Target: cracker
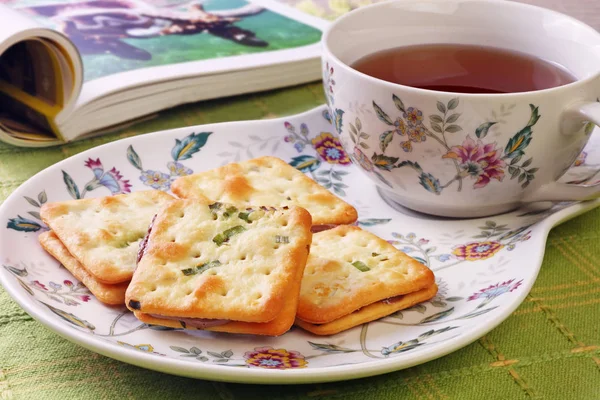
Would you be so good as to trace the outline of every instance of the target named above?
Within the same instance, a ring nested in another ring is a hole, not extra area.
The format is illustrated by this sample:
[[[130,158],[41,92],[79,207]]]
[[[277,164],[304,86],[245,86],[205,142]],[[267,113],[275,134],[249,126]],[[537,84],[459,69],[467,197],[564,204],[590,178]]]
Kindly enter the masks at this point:
[[[76,200],[44,204],[41,210],[41,218],[52,230],[69,251],[99,283],[113,284],[129,281],[135,268],[136,258],[139,243],[146,234],[149,222],[160,208],[174,198],[164,192],[151,190],[98,198]]]
[[[273,320],[283,311],[284,299],[289,295],[305,266],[311,242],[311,216],[305,209],[293,206],[278,209],[265,207],[238,209],[234,206],[197,200],[175,200],[160,211],[155,220],[147,244],[126,294],[126,304],[131,310],[155,316],[210,319],[265,323]]]
[[[366,306],[360,309],[335,320],[324,324],[313,324],[297,318],[294,324],[305,330],[318,335],[332,335],[347,330],[356,326],[382,318],[396,312],[413,306],[417,304],[428,300],[434,297],[438,290],[438,286],[434,284],[426,288],[410,293],[379,301]]]
[[[106,304],[113,305],[123,305],[125,301],[125,292],[129,283],[127,282],[111,285],[105,284],[98,281],[71,255],[55,234],[50,230],[39,235],[38,239],[43,248],[58,261],[78,280],[83,283],[98,300]]]
[[[303,277],[297,317],[307,322],[321,324],[333,321],[362,307],[380,300],[417,291],[430,286],[434,283],[434,275],[427,267],[403,253],[387,242],[373,234],[353,226],[339,226],[332,229],[314,234],[310,253]]]
[[[258,206],[273,206],[278,207],[295,205],[305,208],[312,216],[313,225],[325,225],[330,224],[337,225],[354,223],[358,218],[356,209],[333,194],[295,168],[280,159],[273,157],[261,157],[238,163],[231,163],[219,168],[178,178],[171,186],[173,193],[182,198],[197,198],[234,204],[245,207]]]
[[[264,323],[260,323],[233,321],[221,325],[205,328],[202,330],[231,333],[273,336],[279,336],[285,333],[291,328],[294,323],[298,301],[298,296],[300,288],[301,276],[298,276],[294,281],[294,286],[286,297],[284,305],[280,313],[271,321]],[[137,311],[133,314],[141,321],[150,324],[170,327],[175,328],[184,328],[190,330],[200,330],[200,328],[191,327],[178,321],[161,319]]]

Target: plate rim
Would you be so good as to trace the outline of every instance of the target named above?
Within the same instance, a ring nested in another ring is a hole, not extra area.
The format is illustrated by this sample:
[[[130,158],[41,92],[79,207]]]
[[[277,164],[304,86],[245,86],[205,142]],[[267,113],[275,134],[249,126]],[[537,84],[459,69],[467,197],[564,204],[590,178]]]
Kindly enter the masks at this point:
[[[233,369],[219,365],[199,364],[173,358],[159,357],[132,349],[120,347],[116,344],[66,325],[44,312],[22,293],[18,290],[18,286],[10,282],[8,273],[0,272],[0,282],[11,298],[25,311],[39,323],[65,339],[86,349],[119,361],[160,372],[192,378],[235,383],[266,384],[295,384],[320,383],[355,379],[388,373],[418,365],[445,356],[470,344],[494,329],[507,319],[522,303],[535,283],[543,262],[548,235],[553,227],[600,206],[600,199],[583,202],[575,203],[539,221],[539,238],[533,246],[540,246],[536,265],[532,272],[532,279],[524,283],[523,288],[508,307],[497,314],[485,317],[465,333],[441,343],[433,344],[426,353],[405,354],[401,357],[396,357],[366,362],[327,367],[318,367],[302,369],[273,370],[253,368]],[[19,199],[27,188],[62,166],[79,158],[83,159],[93,152],[113,146],[119,146],[126,142],[130,144],[163,136],[174,136],[180,133],[200,129],[217,128],[223,125],[246,125],[274,124],[293,118],[300,118],[322,112],[328,108],[325,104],[304,112],[279,118],[263,120],[235,121],[190,126],[163,130],[121,139],[92,148],[64,159],[40,171],[28,179],[10,194],[0,207],[0,216],[10,211],[10,205]]]

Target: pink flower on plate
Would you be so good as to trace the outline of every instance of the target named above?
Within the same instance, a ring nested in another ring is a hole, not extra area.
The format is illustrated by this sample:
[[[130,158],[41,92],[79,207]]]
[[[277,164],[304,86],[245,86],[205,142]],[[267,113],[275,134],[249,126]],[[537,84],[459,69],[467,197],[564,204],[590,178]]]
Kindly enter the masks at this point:
[[[90,158],[85,162],[85,166],[91,169],[94,174],[95,178],[94,180],[86,185],[86,190],[92,190],[97,187],[103,186],[110,190],[112,194],[129,193],[132,185],[129,182],[129,180],[124,180],[120,172],[113,167],[110,171],[105,171],[102,162],[98,159],[94,160]]]
[[[104,170],[102,162],[98,159],[94,160],[90,157],[85,163],[84,165],[89,168],[93,170],[95,175],[98,176],[102,174]],[[99,171],[98,173],[95,171]]]
[[[507,165],[502,159],[500,155],[501,150],[496,147],[496,143],[488,144],[484,144],[479,140],[475,141],[468,136],[461,146],[454,146],[441,158],[453,159],[459,162],[462,177],[471,176],[476,181],[473,187],[478,188],[485,187],[493,178],[501,182],[504,177],[504,169]]]
[[[496,284],[480,290],[479,292],[475,293],[468,298],[468,301],[476,300],[482,298],[488,300],[490,300],[501,295],[505,293],[511,292],[517,289],[521,285],[522,281],[514,282],[516,280],[512,279],[498,284]]]
[[[47,290],[46,286],[38,281],[39,280],[35,280],[30,282],[32,286],[33,286],[39,289],[47,291]]]

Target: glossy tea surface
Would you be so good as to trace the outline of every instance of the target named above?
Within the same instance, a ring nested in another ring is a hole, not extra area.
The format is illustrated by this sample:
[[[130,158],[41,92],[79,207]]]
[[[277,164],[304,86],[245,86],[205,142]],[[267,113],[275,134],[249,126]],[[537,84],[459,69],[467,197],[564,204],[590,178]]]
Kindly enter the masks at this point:
[[[561,86],[574,82],[576,78],[568,71],[558,64],[523,53],[498,48],[456,44],[428,44],[423,45],[400,47],[374,53],[360,59],[352,65],[354,69],[371,76],[390,82],[418,88],[448,92],[463,93],[510,93],[536,91]]]

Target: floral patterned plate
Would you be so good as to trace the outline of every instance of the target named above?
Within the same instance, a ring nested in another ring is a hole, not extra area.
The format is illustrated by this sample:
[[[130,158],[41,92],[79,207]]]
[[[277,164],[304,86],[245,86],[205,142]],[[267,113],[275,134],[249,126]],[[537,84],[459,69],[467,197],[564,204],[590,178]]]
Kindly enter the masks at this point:
[[[600,205],[600,200],[583,203],[538,203],[511,213],[483,219],[457,220],[427,216],[388,205],[367,178],[352,164],[351,155],[345,153],[335,135],[331,119],[324,106],[306,113],[281,120],[239,122],[184,128],[126,139],[87,151],[48,168],[26,182],[0,207],[0,281],[12,297],[33,317],[68,340],[104,355],[143,367],[185,376],[226,381],[260,383],[294,383],[342,380],[374,375],[412,366],[450,353],[476,340],[506,319],[521,303],[534,283],[542,261],[547,234],[553,226]],[[171,182],[179,176],[210,169],[227,163],[263,155],[274,155],[285,160],[355,206],[359,212],[358,225],[373,232],[428,266],[435,272],[440,290],[433,300],[331,337],[315,336],[296,328],[278,338],[223,334],[158,328],[140,323],[125,308],[104,306],[38,245],[37,235],[48,228],[40,221],[39,207],[46,202],[107,195],[145,189],[168,190]],[[600,164],[600,140],[593,139],[563,179],[567,181],[597,183]]]

